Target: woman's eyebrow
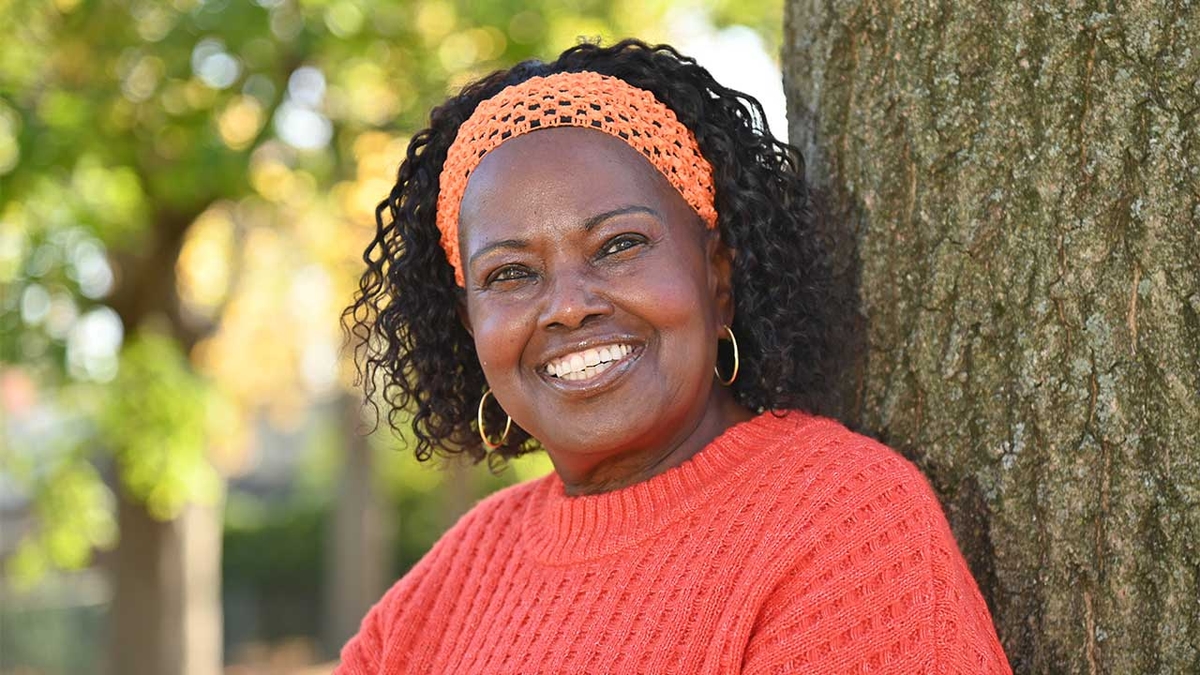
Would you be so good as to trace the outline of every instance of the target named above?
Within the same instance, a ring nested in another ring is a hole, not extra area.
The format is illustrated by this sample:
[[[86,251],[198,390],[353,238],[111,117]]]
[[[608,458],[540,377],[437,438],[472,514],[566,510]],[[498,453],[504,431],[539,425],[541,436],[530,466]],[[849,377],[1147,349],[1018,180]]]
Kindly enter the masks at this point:
[[[494,250],[502,248],[517,249],[523,249],[529,247],[529,241],[522,239],[505,239],[490,243],[477,251],[470,256],[469,261],[472,262],[484,255]]]
[[[656,211],[646,206],[638,205],[629,205],[597,214],[590,217],[582,224],[585,231],[590,231],[603,222],[614,217],[631,213],[644,213],[650,215],[660,221],[662,220],[660,214]]]

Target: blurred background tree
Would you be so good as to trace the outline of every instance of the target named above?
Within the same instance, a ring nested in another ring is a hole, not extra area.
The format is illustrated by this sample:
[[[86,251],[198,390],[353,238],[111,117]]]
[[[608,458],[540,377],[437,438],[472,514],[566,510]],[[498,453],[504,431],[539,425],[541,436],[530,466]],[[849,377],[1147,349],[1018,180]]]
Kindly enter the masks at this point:
[[[387,431],[369,436],[336,318],[353,293],[361,252],[373,232],[373,207],[387,192],[409,136],[424,125],[430,107],[474,77],[525,58],[549,58],[579,40],[635,35],[717,53],[735,43],[776,54],[782,3],[777,0],[576,0],[420,0],[384,3],[361,0],[0,0],[0,362],[0,553],[5,571],[0,614],[0,670],[21,666],[40,672],[90,672],[102,656],[121,675],[220,672],[223,646],[300,634],[321,639],[294,661],[332,655],[373,600],[477,497],[503,484],[548,470],[536,457],[497,477],[476,469],[418,470]],[[46,618],[57,597],[91,598],[79,624]],[[770,56],[764,68],[741,68],[779,87]],[[98,550],[101,573],[65,578],[60,571],[92,568]]]

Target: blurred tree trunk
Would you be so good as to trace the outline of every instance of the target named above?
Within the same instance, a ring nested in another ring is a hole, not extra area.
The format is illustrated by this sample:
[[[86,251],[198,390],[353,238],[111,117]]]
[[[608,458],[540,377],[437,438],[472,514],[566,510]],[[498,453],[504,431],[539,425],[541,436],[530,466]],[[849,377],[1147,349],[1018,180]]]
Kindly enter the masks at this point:
[[[222,630],[220,596],[221,519],[219,507],[188,505],[178,518],[166,522],[153,519],[142,505],[123,498],[119,507],[120,545],[116,553],[113,577],[114,593],[110,625],[110,675],[215,675],[222,672]]]
[[[109,639],[109,675],[218,675],[223,669],[221,578],[222,505],[188,505],[175,520],[161,521],[151,517],[144,504],[126,494],[122,481],[118,481],[118,516],[119,542],[111,558],[114,587]],[[202,209],[189,213],[162,211],[156,214],[150,245],[140,252],[116,257],[119,284],[109,301],[121,319],[127,338],[147,324],[161,325],[179,341],[186,355],[209,327],[193,325],[183,318],[176,289],[175,267],[186,233]]]
[[[325,588],[326,617],[324,643],[335,654],[349,638],[357,633],[360,622],[370,608],[385,592],[391,579],[389,564],[391,557],[389,512],[375,488],[372,451],[363,430],[361,398],[346,392],[341,398],[343,437],[346,443],[343,470],[339,483],[331,530],[332,536],[326,547],[328,578]]]
[[[1142,3],[1117,9],[1090,3],[913,2],[788,0],[783,55],[793,141],[805,152],[810,179],[826,191],[856,274],[867,341],[846,418],[917,459],[937,489],[993,614],[1016,673],[1200,673],[1200,242],[1200,3]]]

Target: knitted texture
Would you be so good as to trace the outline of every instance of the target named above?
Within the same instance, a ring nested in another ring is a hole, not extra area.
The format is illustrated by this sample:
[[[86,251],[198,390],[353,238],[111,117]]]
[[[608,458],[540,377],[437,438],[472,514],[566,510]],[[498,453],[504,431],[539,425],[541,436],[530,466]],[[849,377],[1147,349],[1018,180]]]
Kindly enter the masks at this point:
[[[398,675],[402,673],[957,673],[1011,673],[987,611],[930,487],[914,466],[890,450],[831,421],[792,412],[783,417],[767,414],[732,428],[686,463],[627,489],[570,499],[555,475],[500,491],[474,508],[367,614],[359,634],[345,646],[337,675]]]
[[[458,226],[461,201],[471,174],[486,154],[507,140],[538,129],[572,126],[596,129],[621,139],[645,156],[667,179],[710,228],[716,227],[715,192],[711,165],[702,155],[692,132],[679,121],[674,112],[647,91],[632,86],[617,78],[590,72],[578,72],[536,77],[506,88],[493,97],[479,104],[468,120],[462,124],[448,152],[440,177],[436,222],[441,234],[441,243],[459,286],[465,285],[458,240]]]

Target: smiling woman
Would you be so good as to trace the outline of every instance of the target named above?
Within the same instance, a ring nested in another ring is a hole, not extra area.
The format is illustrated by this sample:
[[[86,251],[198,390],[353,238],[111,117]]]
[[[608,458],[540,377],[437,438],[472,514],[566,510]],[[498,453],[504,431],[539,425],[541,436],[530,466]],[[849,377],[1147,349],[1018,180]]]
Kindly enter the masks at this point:
[[[414,138],[391,195],[383,202],[357,299],[348,311],[368,396],[380,381],[390,423],[408,415],[420,458],[464,452],[491,463],[541,448],[554,463],[554,474],[495,494],[474,508],[377,604],[343,652],[340,673],[477,672],[895,672],[1009,672],[988,614],[931,490],[914,467],[886,448],[814,413],[831,386],[825,369],[840,326],[824,248],[814,229],[799,153],[769,136],[758,103],[718,84],[691,60],[669,48],[627,41],[608,48],[581,44],[551,63],[526,62],[477,82],[433,112],[430,127]]]
[[[602,492],[637,483],[696,454],[724,429],[751,416],[726,387],[714,386],[712,369],[697,364],[716,364],[718,339],[733,320],[729,252],[714,231],[705,229],[690,206],[654,166],[622,140],[594,129],[563,127],[521,136],[490,152],[474,171],[462,201],[458,235],[467,261],[464,322],[474,339],[486,379],[507,413],[547,449],[568,494]]]

